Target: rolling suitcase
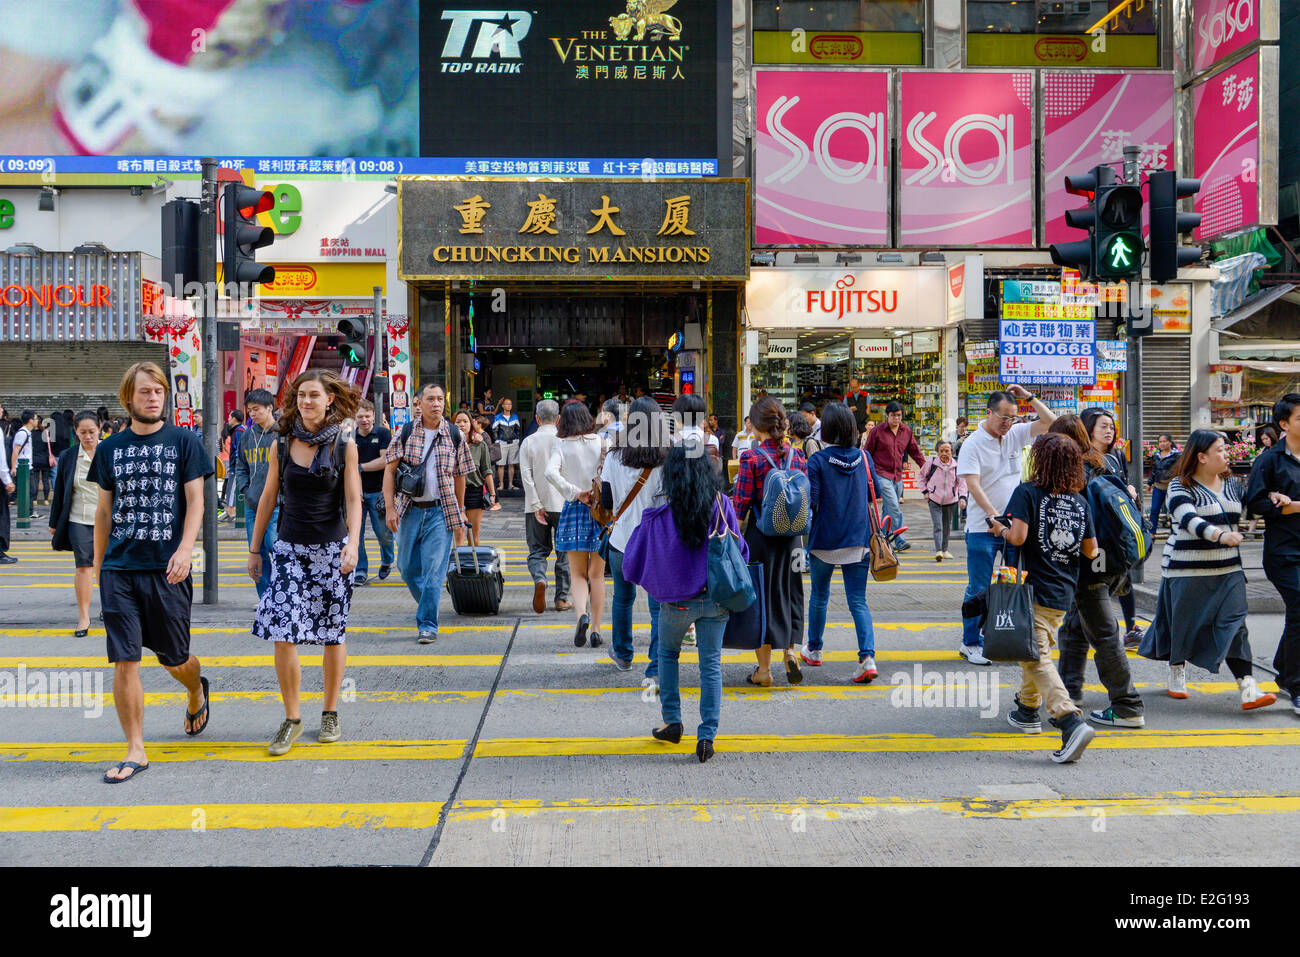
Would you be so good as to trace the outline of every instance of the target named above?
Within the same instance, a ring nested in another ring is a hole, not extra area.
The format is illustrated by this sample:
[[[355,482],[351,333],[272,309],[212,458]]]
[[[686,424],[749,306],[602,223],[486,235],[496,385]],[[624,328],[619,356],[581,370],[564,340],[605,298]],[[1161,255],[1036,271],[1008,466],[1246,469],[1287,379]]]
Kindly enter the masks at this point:
[[[472,531],[467,529],[469,546],[454,547],[445,582],[456,614],[498,614],[504,587],[503,562],[499,551],[493,547],[476,545]]]

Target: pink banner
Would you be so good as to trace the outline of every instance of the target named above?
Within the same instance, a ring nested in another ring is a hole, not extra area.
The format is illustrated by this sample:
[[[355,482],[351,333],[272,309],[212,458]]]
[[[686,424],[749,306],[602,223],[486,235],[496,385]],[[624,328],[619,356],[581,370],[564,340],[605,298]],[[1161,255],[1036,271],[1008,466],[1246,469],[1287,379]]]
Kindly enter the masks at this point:
[[[1192,7],[1193,13],[1192,36],[1193,72],[1199,73],[1258,39],[1260,35],[1260,0],[1194,0]]]
[[[1044,74],[1044,181],[1046,243],[1069,242],[1084,234],[1065,225],[1064,211],[1086,205],[1084,199],[1064,192],[1064,176],[1087,171],[1098,164],[1122,164],[1124,146],[1135,145],[1141,149],[1139,161],[1143,169],[1165,169],[1173,167],[1173,77],[1167,74],[1128,74],[1063,71]]]
[[[1032,72],[968,73],[903,72],[901,80],[901,122],[900,245],[968,246],[979,245],[1029,245],[1033,243],[1033,189],[1035,181],[1032,120],[1033,78]]]
[[[888,81],[885,72],[853,72],[798,70],[756,70],[756,102],[755,215],[757,244],[826,244],[850,246],[888,245],[888,206],[890,174]]]
[[[1258,173],[1259,157],[1259,89],[1260,59],[1258,52],[1195,87],[1193,93],[1194,157],[1195,177],[1203,182],[1195,201],[1195,209],[1203,215],[1195,234],[1197,240],[1206,241],[1219,235],[1239,231],[1259,221]]]

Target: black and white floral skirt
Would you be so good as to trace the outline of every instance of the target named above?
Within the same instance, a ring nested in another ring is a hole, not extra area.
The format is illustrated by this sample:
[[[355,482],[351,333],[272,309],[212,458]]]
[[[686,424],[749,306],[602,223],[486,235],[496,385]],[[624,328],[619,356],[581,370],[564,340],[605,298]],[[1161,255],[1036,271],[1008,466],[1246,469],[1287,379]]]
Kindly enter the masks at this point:
[[[252,630],[254,636],[270,641],[282,641],[297,644],[330,645],[343,643],[353,589],[353,576],[341,572],[341,550],[347,542],[346,538],[341,541],[318,544],[299,544],[278,540],[274,545],[270,585],[259,602]]]

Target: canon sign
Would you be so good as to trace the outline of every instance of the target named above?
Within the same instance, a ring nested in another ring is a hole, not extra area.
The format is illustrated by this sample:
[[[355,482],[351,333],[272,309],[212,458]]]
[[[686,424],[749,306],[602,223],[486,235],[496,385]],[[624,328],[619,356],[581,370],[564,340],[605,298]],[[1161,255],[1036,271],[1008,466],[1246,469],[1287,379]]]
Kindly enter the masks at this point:
[[[1197,46],[1195,54],[1195,70],[1203,70],[1254,40],[1258,35],[1258,17],[1256,8],[1259,0],[1203,0],[1196,4],[1198,15],[1195,24]],[[1206,7],[1212,7],[1207,11],[1201,12]]]

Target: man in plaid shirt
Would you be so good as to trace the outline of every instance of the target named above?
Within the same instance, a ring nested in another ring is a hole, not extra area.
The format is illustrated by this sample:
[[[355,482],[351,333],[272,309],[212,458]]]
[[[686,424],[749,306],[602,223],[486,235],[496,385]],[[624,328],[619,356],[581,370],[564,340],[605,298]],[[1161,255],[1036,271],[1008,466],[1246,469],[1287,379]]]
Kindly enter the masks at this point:
[[[388,464],[384,474],[383,487],[388,527],[396,533],[396,562],[406,584],[417,604],[418,643],[429,644],[437,639],[438,613],[453,542],[453,530],[466,525],[463,511],[466,477],[473,469],[468,449],[457,428],[444,418],[445,395],[441,386],[426,382],[415,395],[418,415],[403,443],[404,429],[396,433],[385,455]],[[394,490],[399,461],[424,466],[424,494],[414,498]]]

